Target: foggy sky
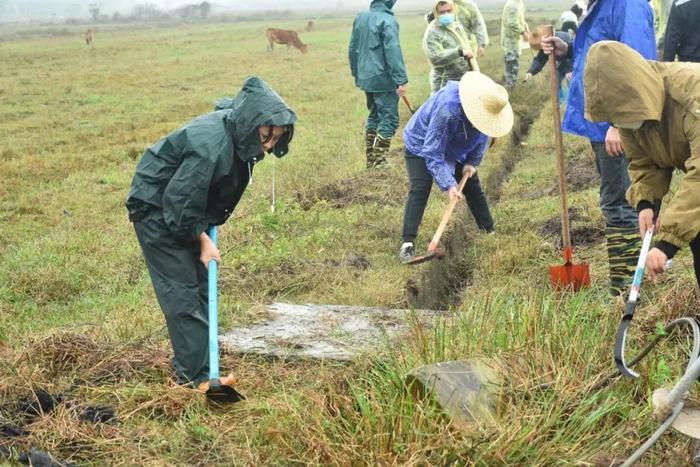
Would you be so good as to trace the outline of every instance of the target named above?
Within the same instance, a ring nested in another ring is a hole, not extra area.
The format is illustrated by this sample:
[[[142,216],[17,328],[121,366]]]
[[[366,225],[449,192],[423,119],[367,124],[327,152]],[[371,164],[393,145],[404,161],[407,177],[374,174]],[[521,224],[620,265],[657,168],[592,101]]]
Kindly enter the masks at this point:
[[[117,12],[121,14],[129,14],[136,5],[150,3],[163,10],[170,11],[187,4],[199,3],[203,0],[0,0],[0,22],[35,20],[52,20],[59,21],[71,18],[84,19],[90,17],[88,5],[93,2],[99,5],[101,14],[111,15]],[[365,8],[369,5],[370,0],[207,0],[213,5],[212,14],[241,12],[248,13],[258,11],[263,12],[267,10],[325,10],[329,12],[337,11],[358,10]],[[399,0],[395,8],[399,13],[403,10],[410,10],[430,8],[434,0]],[[504,4],[506,0],[479,0],[479,5],[490,6],[496,6]]]

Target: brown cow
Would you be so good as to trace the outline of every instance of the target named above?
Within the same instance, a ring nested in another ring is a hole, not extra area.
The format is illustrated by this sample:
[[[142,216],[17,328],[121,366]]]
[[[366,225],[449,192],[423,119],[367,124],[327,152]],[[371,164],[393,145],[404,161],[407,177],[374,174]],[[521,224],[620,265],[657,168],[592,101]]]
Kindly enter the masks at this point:
[[[307,32],[311,32],[314,28],[315,24],[313,20],[309,20],[307,24],[306,30]]]
[[[91,45],[93,41],[93,32],[92,28],[90,28],[86,30],[84,36],[85,36],[85,40],[87,45]]]
[[[291,30],[285,30],[273,28],[266,29],[266,34],[268,41],[268,45],[267,50],[272,51],[274,48],[274,44],[287,45],[288,49],[292,46],[298,49],[303,53],[307,53],[307,45],[302,43],[298,36],[298,32]]]

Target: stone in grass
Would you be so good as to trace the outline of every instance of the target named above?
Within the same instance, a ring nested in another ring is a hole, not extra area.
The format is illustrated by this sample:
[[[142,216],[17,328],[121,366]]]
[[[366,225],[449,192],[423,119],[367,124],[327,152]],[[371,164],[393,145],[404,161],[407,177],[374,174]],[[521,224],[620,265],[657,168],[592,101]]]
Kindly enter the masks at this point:
[[[429,397],[448,415],[455,425],[461,429],[467,429],[475,423],[485,423],[490,424],[495,422],[496,405],[503,379],[496,363],[483,359],[469,359],[439,363],[419,367],[408,373],[405,379],[405,383],[410,392],[419,400],[423,400]]]

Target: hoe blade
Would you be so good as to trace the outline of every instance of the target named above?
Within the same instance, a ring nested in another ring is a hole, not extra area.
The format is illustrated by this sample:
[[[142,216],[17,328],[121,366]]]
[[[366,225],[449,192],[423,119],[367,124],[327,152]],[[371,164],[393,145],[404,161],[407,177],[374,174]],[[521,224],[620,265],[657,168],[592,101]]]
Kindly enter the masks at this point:
[[[221,404],[230,404],[238,402],[246,398],[242,395],[231,386],[223,385],[218,381],[215,383],[211,383],[206,393],[207,400],[214,403]]]

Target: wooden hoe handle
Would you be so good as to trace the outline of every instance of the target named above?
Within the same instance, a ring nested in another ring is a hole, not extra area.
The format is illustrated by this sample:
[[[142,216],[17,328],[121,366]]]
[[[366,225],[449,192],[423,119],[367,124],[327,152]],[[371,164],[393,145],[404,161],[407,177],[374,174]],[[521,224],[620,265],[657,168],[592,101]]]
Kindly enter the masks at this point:
[[[459,200],[455,199],[456,200],[451,200],[439,226],[430,242],[428,249],[430,251],[434,251],[437,247],[440,241],[442,235],[450,219],[452,213],[456,205]],[[465,186],[468,179],[467,175],[462,175],[462,177],[457,188],[460,193],[462,192]]]

